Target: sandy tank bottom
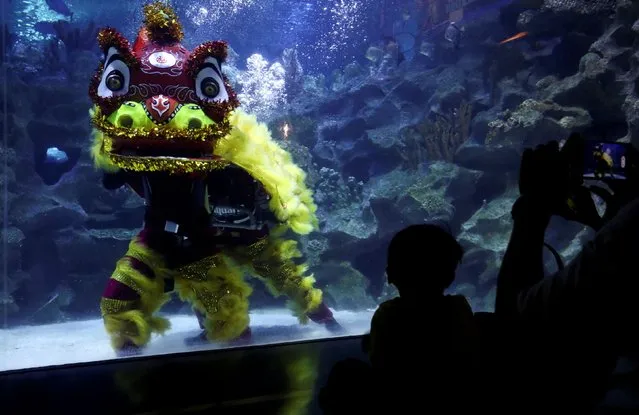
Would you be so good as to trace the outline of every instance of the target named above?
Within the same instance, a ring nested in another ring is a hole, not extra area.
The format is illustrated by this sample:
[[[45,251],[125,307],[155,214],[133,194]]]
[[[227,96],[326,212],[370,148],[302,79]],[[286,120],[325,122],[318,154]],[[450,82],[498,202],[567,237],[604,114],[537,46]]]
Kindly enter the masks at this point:
[[[107,360],[116,358],[100,319],[94,319],[35,326],[22,326],[4,330],[0,329],[0,371]],[[334,336],[322,326],[312,323],[301,327],[287,309],[257,310],[251,313],[252,340],[255,345],[331,337]],[[145,355],[157,355],[196,350],[218,349],[225,346],[218,344],[211,344],[195,347],[186,347],[184,339],[199,333],[198,323],[194,315],[174,315],[169,317],[173,328],[163,336],[155,336],[144,352]],[[347,336],[368,333],[373,310],[358,312],[340,311],[334,312],[336,319],[345,327]]]

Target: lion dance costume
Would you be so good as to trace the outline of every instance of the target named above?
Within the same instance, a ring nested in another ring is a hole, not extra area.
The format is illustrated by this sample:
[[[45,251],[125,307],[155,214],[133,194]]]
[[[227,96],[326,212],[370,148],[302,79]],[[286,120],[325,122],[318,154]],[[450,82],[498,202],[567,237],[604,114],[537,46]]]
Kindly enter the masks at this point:
[[[182,46],[183,32],[175,12],[167,4],[157,2],[144,6],[145,22],[133,47],[114,28],[100,30],[98,40],[105,57],[90,86],[90,95],[94,104],[91,114],[94,130],[92,154],[95,165],[104,172],[104,186],[111,190],[127,185],[145,200],[144,228],[131,242],[125,256],[118,261],[101,299],[101,311],[114,348],[119,352],[135,351],[147,344],[153,333],[162,333],[169,328],[169,321],[155,314],[168,299],[171,292],[176,290],[181,299],[192,304],[203,331],[197,339],[212,341],[240,341],[250,339],[249,298],[252,290],[242,276],[249,274],[262,278],[274,294],[287,296],[301,324],[311,320],[339,331],[339,325],[322,301],[322,295],[304,266],[294,261],[301,256],[296,241],[284,238],[287,233],[307,234],[317,227],[316,209],[311,192],[305,185],[305,173],[293,163],[291,156],[274,142],[266,126],[239,109],[239,103],[221,67],[227,55],[227,44],[222,41],[207,42],[190,52]]]

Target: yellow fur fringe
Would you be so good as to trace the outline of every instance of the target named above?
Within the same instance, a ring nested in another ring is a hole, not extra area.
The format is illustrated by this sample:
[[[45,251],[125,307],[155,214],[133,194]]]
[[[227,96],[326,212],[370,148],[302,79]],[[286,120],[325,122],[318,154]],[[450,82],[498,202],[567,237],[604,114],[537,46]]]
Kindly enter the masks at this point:
[[[248,299],[252,291],[251,287],[245,282],[240,268],[236,266],[223,254],[218,254],[215,258],[215,264],[209,268],[205,279],[201,280],[190,279],[177,271],[175,278],[177,291],[181,300],[190,303],[206,316],[205,326],[208,341],[227,341],[239,337],[249,324],[249,303]]]
[[[278,412],[280,415],[302,415],[310,413],[310,404],[312,401],[317,380],[320,361],[319,352],[304,348],[296,353],[291,353],[282,359],[289,384],[289,393],[288,398]]]
[[[164,266],[161,256],[143,245],[135,238],[130,244],[126,256],[118,261],[112,277],[136,291],[140,297],[138,309],[134,310],[128,310],[104,315],[105,328],[111,337],[113,347],[117,349],[122,347],[128,340],[139,346],[143,346],[149,342],[153,333],[162,334],[170,328],[170,324],[167,319],[154,315],[171,297],[164,292],[164,282],[163,278],[168,272]],[[148,265],[154,272],[156,278],[150,279],[131,266],[130,261],[127,257],[133,257]]]
[[[305,184],[306,174],[293,162],[291,154],[280,147],[272,138],[267,126],[263,123],[259,123],[254,115],[250,115],[240,110],[235,110],[230,117],[230,121],[233,128],[227,136],[219,141],[216,147],[215,154],[243,168],[250,173],[252,177],[261,182],[272,198],[270,202],[270,208],[279,220],[285,223],[295,232],[299,234],[308,234],[318,227],[318,221],[316,215],[317,208],[313,201],[311,192]]]
[[[297,264],[292,260],[303,257],[299,250],[297,241],[284,239],[285,225],[274,228],[260,250],[256,250],[255,246],[241,247],[233,251],[232,255],[237,256],[237,261],[245,264],[250,274],[259,276],[265,283],[271,293],[275,296],[286,295],[289,299],[289,306],[302,324],[308,323],[308,313],[316,310],[322,302],[323,295],[321,290],[314,287],[315,280],[312,274],[308,275],[308,264]]]
[[[305,185],[306,173],[294,163],[291,154],[279,146],[273,139],[266,125],[257,121],[256,117],[237,109],[230,116],[231,132],[217,143],[215,153],[224,159],[245,169],[254,178],[262,183],[271,197],[270,208],[279,220],[287,224],[290,229],[299,234],[308,234],[319,227],[316,213],[317,207],[314,203],[311,190]],[[104,135],[94,128],[91,154],[95,167],[112,173],[118,171],[118,167],[111,162],[103,147]],[[100,109],[94,108],[89,112],[92,117]]]
[[[94,128],[92,132],[93,136],[93,139],[90,151],[92,159],[96,168],[111,173],[117,172],[120,169],[112,163],[108,156],[104,151],[103,147],[104,143],[104,134],[99,130]],[[97,111],[99,113],[99,108],[95,107],[89,110],[90,119],[93,119]]]

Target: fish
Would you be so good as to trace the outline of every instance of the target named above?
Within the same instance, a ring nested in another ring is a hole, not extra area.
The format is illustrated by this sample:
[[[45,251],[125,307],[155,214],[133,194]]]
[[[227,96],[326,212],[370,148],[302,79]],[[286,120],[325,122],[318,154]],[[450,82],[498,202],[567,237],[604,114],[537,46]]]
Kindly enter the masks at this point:
[[[447,28],[444,34],[445,40],[451,43],[455,49],[458,49],[460,45],[464,29],[459,27],[455,22],[451,22]]]
[[[394,22],[392,30],[392,36],[387,36],[388,38],[392,38],[393,42],[397,44],[398,49],[402,61],[405,59],[411,60],[415,53],[415,46],[419,31],[419,25],[417,20],[408,10],[404,10],[400,19]]]
[[[365,57],[370,61],[375,63],[381,60],[384,54],[384,51],[378,47],[374,46],[370,46],[366,52]]]
[[[426,41],[422,41],[421,45],[420,46],[419,53],[427,57],[431,57],[432,58],[434,54],[434,45],[430,42]]]
[[[73,13],[65,2],[64,0],[45,0],[47,5],[51,10],[68,17],[73,17]]]
[[[527,36],[528,36],[528,32],[520,32],[499,42],[500,45],[503,44],[516,40],[523,38]]]
[[[397,64],[401,64],[405,59],[404,51],[402,50],[400,45],[396,39],[391,36],[384,36],[383,41],[385,45],[385,53],[389,54],[397,57]]]
[[[32,313],[31,318],[41,312],[49,306],[55,305],[57,308],[69,306],[75,298],[75,294],[71,288],[67,284],[61,283],[63,284],[58,285],[55,289],[51,294],[48,301],[43,304],[42,306]]]

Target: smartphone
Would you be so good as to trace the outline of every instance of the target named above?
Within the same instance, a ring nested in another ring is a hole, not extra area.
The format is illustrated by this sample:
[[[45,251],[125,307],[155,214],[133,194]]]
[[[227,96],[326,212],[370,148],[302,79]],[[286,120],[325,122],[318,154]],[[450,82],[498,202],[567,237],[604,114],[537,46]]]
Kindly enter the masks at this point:
[[[627,180],[627,172],[630,167],[632,155],[630,148],[631,144],[602,141],[586,141],[584,146],[583,175],[584,180]]]

